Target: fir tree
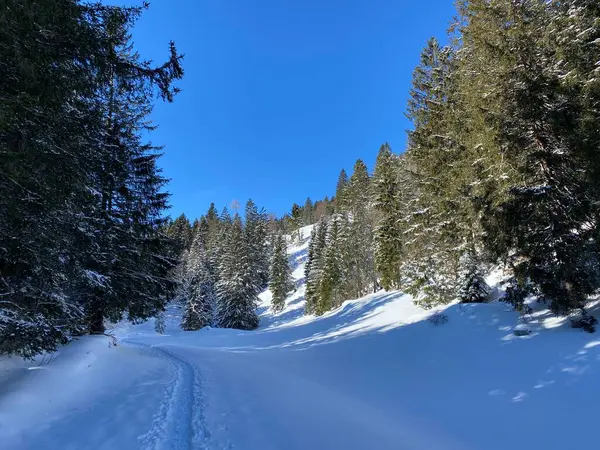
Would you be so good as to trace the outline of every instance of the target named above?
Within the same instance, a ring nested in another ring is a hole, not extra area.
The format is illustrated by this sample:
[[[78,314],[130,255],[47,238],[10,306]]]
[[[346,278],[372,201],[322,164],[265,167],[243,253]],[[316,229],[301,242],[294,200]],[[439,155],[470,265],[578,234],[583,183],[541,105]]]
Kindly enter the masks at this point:
[[[55,349],[57,344],[67,341],[71,333],[81,334],[85,329],[101,333],[105,316],[117,321],[125,314],[132,320],[142,320],[161,311],[171,288],[168,279],[170,243],[164,235],[162,215],[168,195],[162,191],[165,181],[159,174],[156,149],[142,142],[142,136],[153,127],[146,122],[155,91],[170,102],[177,91],[171,83],[183,75],[174,44],[168,62],[157,68],[141,62],[130,44],[128,31],[144,9],[78,3],[70,0],[42,1],[33,3],[16,2],[3,12],[3,26],[0,30],[0,90],[3,94],[0,116],[0,146],[4,155],[1,165],[0,237],[6,244],[0,250],[1,297],[5,299],[0,307],[0,351],[28,356]],[[28,48],[26,53],[14,50]]]
[[[375,251],[374,255],[376,271],[379,275],[381,284],[385,289],[394,289],[399,287],[400,277],[401,249],[401,239],[398,219],[400,215],[399,190],[397,179],[397,168],[398,158],[392,153],[388,143],[381,146],[377,159],[373,179],[373,203],[378,213],[378,220],[376,225],[374,238],[375,244]]]
[[[258,290],[255,283],[251,255],[245,241],[241,218],[237,214],[227,229],[227,234],[223,243],[219,265],[219,278],[216,285],[217,300],[216,321],[217,326],[223,328],[234,328],[246,330],[258,328],[259,321],[256,311]]]
[[[274,244],[270,270],[269,288],[272,293],[272,308],[274,312],[280,312],[284,308],[287,295],[294,287],[288,260],[287,251],[287,247],[285,237],[281,234],[274,236]]]
[[[216,298],[215,291],[215,281],[206,249],[206,245],[202,233],[198,230],[195,237],[186,262],[186,276],[181,285],[184,305],[184,312],[181,325],[182,329],[188,331],[197,330],[212,324],[212,321]]]
[[[245,241],[249,254],[252,273],[254,273],[253,285],[255,285],[258,293],[267,288],[269,277],[269,248],[267,244],[267,215],[264,209],[259,210],[252,200],[248,200],[245,211]]]
[[[303,223],[305,226],[313,224],[315,219],[314,218],[314,207],[312,201],[309,196],[308,198],[307,196],[303,209]]]
[[[376,284],[373,249],[373,231],[374,213],[371,202],[371,181],[365,164],[361,160],[357,160],[346,190],[346,209],[348,216],[346,238],[342,243],[341,254],[347,268],[347,275],[344,291],[348,297],[358,298],[369,292]]]
[[[348,177],[346,171],[342,169],[338,177],[336,186],[335,201],[335,207],[337,211],[343,210],[345,205],[345,192],[349,182]]]
[[[324,220],[320,220],[314,227],[312,232],[308,250],[308,257],[305,269],[305,281],[306,285],[305,292],[305,314],[315,314],[320,300],[320,290],[325,247],[326,243],[327,225]]]
[[[456,297],[458,262],[463,246],[468,241],[473,244],[471,213],[472,186],[478,185],[471,176],[472,161],[458,142],[454,127],[455,102],[453,49],[440,46],[436,39],[430,39],[422,52],[420,65],[414,70],[407,115],[414,125],[408,135],[409,143],[405,158],[400,160],[399,174],[402,233],[404,237],[402,265],[403,277],[403,288],[417,298],[424,307],[447,302]]]
[[[341,214],[335,214],[332,218],[327,227],[325,241],[325,245],[323,249],[322,264],[320,276],[319,293],[318,301],[315,308],[315,314],[320,315],[340,305],[343,300],[340,290],[344,277],[344,270],[343,261],[339,249],[342,238],[343,223]]]
[[[461,270],[459,275],[460,283],[458,294],[459,299],[464,303],[480,303],[486,301],[489,297],[490,289],[485,280],[482,272],[481,261],[478,261],[473,252],[466,252],[460,260],[461,266]]]

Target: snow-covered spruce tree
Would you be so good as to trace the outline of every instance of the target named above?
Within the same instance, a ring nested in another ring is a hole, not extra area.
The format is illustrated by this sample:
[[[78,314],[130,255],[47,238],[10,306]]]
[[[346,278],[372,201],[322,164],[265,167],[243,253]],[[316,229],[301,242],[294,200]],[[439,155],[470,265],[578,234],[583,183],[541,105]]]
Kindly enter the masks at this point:
[[[349,182],[349,180],[345,169],[342,169],[340,173],[336,184],[335,203],[335,210],[340,211],[344,210],[345,204],[345,192]]]
[[[374,253],[375,265],[382,286],[388,290],[398,288],[400,280],[401,246],[401,232],[398,222],[400,215],[400,206],[398,196],[399,192],[397,179],[398,175],[397,166],[398,158],[392,153],[388,143],[381,146],[377,157],[373,180],[373,203],[378,213],[378,219],[375,229],[374,240],[375,248]]]
[[[249,248],[245,239],[241,218],[236,214],[231,224],[227,227],[228,231],[220,251],[221,253],[219,265],[219,279],[216,285],[217,302],[216,317],[216,326],[223,328],[232,328],[250,330],[257,328],[259,324],[259,319],[256,310],[260,288],[256,283],[256,278]]]
[[[34,3],[15,2],[4,13],[3,25],[0,29],[0,88],[3,98],[0,117],[0,148],[4,156],[0,165],[0,240],[4,243],[0,249],[0,353],[16,353],[27,357],[54,349],[73,333],[103,330],[103,317],[118,318],[126,311],[132,320],[144,319],[160,310],[168,292],[164,269],[171,263],[164,256],[168,242],[161,233],[162,203],[167,196],[159,191],[163,181],[156,170],[153,149],[140,143],[154,87],[169,101],[176,91],[170,83],[182,75],[178,56],[171,45],[171,59],[158,69],[141,63],[129,45],[127,31],[144,8],[125,8],[75,2],[42,0]],[[29,48],[27,53],[15,52],[14,48]]]
[[[154,327],[156,332],[160,334],[164,334],[166,326],[166,322],[165,313],[166,312],[162,311],[155,316],[155,320]]]
[[[202,230],[203,226],[199,226],[196,232],[186,263],[186,274],[182,288],[183,314],[181,326],[183,330],[188,331],[197,330],[207,326],[211,325],[215,306],[215,281],[206,249],[205,237]]]
[[[341,252],[346,270],[343,293],[346,298],[358,298],[370,292],[377,283],[374,262],[373,248],[374,218],[374,213],[371,202],[371,182],[366,165],[358,159],[345,191],[345,212],[347,217],[345,231],[343,237]]]
[[[343,300],[340,287],[342,286],[344,274],[344,263],[340,251],[341,235],[343,232],[343,219],[341,214],[336,213],[332,217],[327,227],[325,242],[319,289],[319,297],[315,309],[315,314],[320,315],[340,305]]]
[[[485,280],[481,268],[481,263],[478,261],[473,252],[467,252],[460,258],[461,270],[459,276],[459,285],[458,296],[461,302],[466,303],[479,303],[484,302],[489,299],[490,289]]]
[[[284,235],[280,234],[273,236],[274,243],[271,261],[270,271],[269,288],[272,293],[272,308],[274,312],[280,312],[284,307],[287,294],[294,289],[294,285],[288,260],[286,240]]]
[[[490,207],[484,219],[489,246],[497,257],[509,262],[518,278],[531,280],[555,313],[562,314],[585,307],[589,295],[597,291],[600,286],[596,263],[598,253],[597,232],[597,178],[599,163],[597,148],[597,105],[584,113],[583,105],[590,105],[584,81],[578,79],[576,64],[570,67],[567,61],[573,57],[571,51],[565,51],[563,60],[561,49],[548,44],[558,38],[558,45],[565,42],[560,34],[582,40],[591,38],[583,28],[582,35],[576,36],[567,28],[574,26],[570,19],[576,11],[569,8],[562,13],[559,3],[524,1],[511,3],[484,13],[498,15],[496,33],[503,34],[505,44],[494,51],[494,59],[504,70],[498,74],[497,83],[503,87],[501,102],[502,112],[497,125],[497,139],[501,144],[502,158],[516,172],[501,192],[498,201]],[[591,115],[594,109],[596,124],[587,129]],[[488,44],[485,38],[477,42],[483,47]],[[563,15],[564,23],[553,14]],[[503,25],[510,19],[510,28]],[[546,33],[550,39],[540,39]],[[574,6],[577,2],[565,2]]]
[[[303,216],[302,221],[305,226],[310,225],[314,223],[314,206],[312,201],[309,196],[308,198],[307,196],[303,209]]]
[[[159,93],[170,100],[177,89],[169,87],[172,81],[181,77],[180,57],[172,45],[170,61],[156,69],[150,69],[131,46],[130,28],[141,12],[140,8],[128,8],[125,15],[121,9],[99,9],[104,16],[107,42],[105,50],[108,59],[100,74],[104,84],[100,90],[99,98],[105,131],[97,143],[101,155],[97,170],[99,174],[93,186],[98,195],[96,207],[89,215],[94,218],[97,235],[95,242],[98,247],[83,264],[86,268],[105,277],[108,282],[103,286],[83,286],[79,298],[84,307],[90,332],[104,332],[104,318],[115,322],[125,317],[133,321],[146,320],[162,310],[172,287],[168,276],[172,263],[164,256],[168,254],[168,241],[159,232],[165,222],[163,213],[167,206],[168,194],[162,191],[168,180],[161,176],[157,164],[160,149],[144,142],[144,133],[152,131],[154,127],[148,118],[153,106],[153,93],[155,86],[163,87]]]
[[[414,69],[407,115],[414,128],[408,132],[408,147],[404,158],[400,159],[399,177],[402,215],[401,222],[403,230],[402,288],[413,295],[418,303],[427,307],[450,301],[457,296],[459,259],[466,241],[473,243],[472,223],[473,216],[471,201],[476,197],[473,188],[481,185],[480,180],[472,177],[475,157],[459,144],[455,126],[461,120],[454,117],[458,109],[456,103],[454,48],[441,47],[436,39],[431,38],[421,53],[420,64]],[[475,163],[477,170],[484,173]]]
[[[193,239],[193,228],[188,218],[183,213],[168,225],[167,233],[176,243],[181,252],[185,249],[189,249]]]
[[[305,294],[305,314],[315,314],[320,297],[320,290],[322,271],[324,260],[324,255],[326,242],[327,224],[323,218],[314,227],[311,236],[308,252],[308,257],[305,269],[305,281],[306,285]]]
[[[250,253],[251,263],[255,276],[254,284],[258,286],[260,291],[264,290],[267,286],[269,281],[269,258],[270,260],[269,247],[267,244],[267,215],[264,209],[259,210],[251,199],[246,203],[245,214],[245,227],[244,229],[246,244]]]

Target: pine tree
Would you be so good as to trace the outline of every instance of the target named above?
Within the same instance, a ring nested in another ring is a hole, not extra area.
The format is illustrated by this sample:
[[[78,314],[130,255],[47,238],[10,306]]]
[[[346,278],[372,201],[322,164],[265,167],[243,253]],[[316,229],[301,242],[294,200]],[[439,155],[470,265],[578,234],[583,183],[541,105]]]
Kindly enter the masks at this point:
[[[461,270],[459,275],[460,283],[458,294],[459,299],[464,303],[480,303],[486,301],[489,297],[490,289],[484,278],[481,267],[481,261],[478,261],[473,252],[466,252],[460,260]]]
[[[219,278],[216,285],[217,300],[216,323],[218,327],[251,330],[257,328],[260,323],[256,312],[258,291],[256,285],[253,281],[255,276],[253,270],[250,252],[246,243],[241,219],[237,213],[232,222],[227,228],[227,233],[221,251],[219,266]]]
[[[345,196],[346,200],[347,222],[347,229],[344,241],[340,250],[344,264],[347,268],[347,274],[344,291],[348,297],[357,298],[367,294],[376,284],[376,279],[373,250],[374,214],[371,201],[371,182],[366,165],[361,160],[357,160],[354,170],[347,187]]]
[[[313,224],[315,219],[314,218],[314,207],[312,201],[309,196],[308,198],[307,196],[303,209],[303,223],[305,226]]]
[[[505,184],[498,189],[493,203],[487,205],[483,222],[487,239],[486,245],[494,256],[509,263],[519,279],[529,278],[556,313],[567,313],[573,309],[584,307],[588,296],[598,288],[597,253],[593,239],[595,235],[595,195],[588,175],[597,172],[597,156],[591,156],[585,144],[573,132],[580,120],[578,98],[569,82],[564,61],[555,60],[553,54],[558,50],[539,38],[557,23],[550,12],[550,3],[530,0],[506,5],[495,4],[491,7],[476,1],[466,9],[467,22],[462,32],[472,38],[472,48],[484,52],[488,43],[481,24],[485,21],[487,29],[503,38],[491,56],[496,62],[495,83],[502,88],[499,98],[500,113],[495,116],[488,112],[482,112],[488,122],[495,125],[496,139],[500,144],[500,155],[512,171]],[[556,29],[553,36],[561,35]]]
[[[272,293],[272,308],[274,312],[280,312],[284,308],[287,295],[294,287],[288,260],[287,251],[287,247],[285,237],[281,234],[274,236],[274,247],[271,261],[269,287]]]
[[[339,211],[343,210],[345,205],[345,191],[347,187],[349,182],[348,177],[346,171],[342,169],[338,177],[336,186],[335,201],[335,210]]]
[[[181,284],[184,307],[184,312],[181,325],[182,329],[186,331],[190,331],[197,330],[212,324],[212,321],[216,298],[215,289],[215,281],[206,249],[206,245],[203,235],[199,228],[196,234],[186,262],[186,276]]]
[[[308,257],[305,269],[305,314],[312,314],[316,313],[318,305],[320,301],[320,289],[325,247],[326,243],[327,225],[322,218],[313,228],[308,250]]]
[[[183,212],[180,216],[179,216],[170,224],[167,232],[170,237],[175,240],[179,248],[183,251],[183,249],[189,249],[193,238],[193,228],[189,220]]]
[[[291,219],[291,226],[290,233],[299,243],[301,239],[300,233],[300,229],[302,221],[302,211],[300,206],[294,203],[292,207],[290,219]]]
[[[95,219],[98,235],[96,242],[99,251],[91,255],[84,263],[87,268],[110,282],[100,285],[92,283],[82,287],[79,297],[83,303],[90,332],[104,332],[104,318],[117,322],[125,316],[134,321],[147,319],[162,310],[172,286],[167,276],[173,264],[163,256],[169,253],[168,242],[158,233],[164,221],[163,212],[166,208],[168,195],[162,190],[167,181],[161,176],[157,164],[160,149],[144,142],[142,134],[155,129],[148,117],[152,109],[152,91],[155,84],[162,86],[161,94],[171,101],[174,92],[168,87],[173,80],[181,77],[180,58],[171,45],[171,60],[159,69],[151,69],[142,61],[130,42],[129,28],[142,10],[130,7],[124,15],[122,9],[103,9],[107,40],[106,47],[106,64],[101,73],[100,105],[104,126],[104,133],[98,142],[100,154],[97,182],[94,186],[99,195],[95,210],[88,212]],[[188,235],[192,229],[187,221]]]
[[[474,197],[473,187],[481,184],[471,177],[473,160],[460,144],[455,128],[456,120],[453,116],[458,108],[456,102],[454,53],[452,48],[440,46],[436,39],[430,39],[422,52],[420,65],[414,70],[407,115],[414,127],[409,133],[409,144],[405,158],[400,160],[399,176],[402,217],[401,222],[404,237],[402,269],[403,275],[403,288],[414,296],[420,304],[427,306],[450,301],[456,296],[458,287],[458,261],[464,245],[469,242],[474,245],[473,220],[471,201]]]
[[[165,185],[156,166],[157,155],[154,148],[142,143],[141,135],[153,128],[145,122],[155,91],[170,101],[177,90],[171,83],[182,76],[180,57],[171,43],[171,58],[158,69],[141,62],[129,42],[128,31],[144,8],[123,8],[65,0],[55,1],[42,0],[34,3],[13,2],[3,13],[3,25],[0,29],[0,88],[3,98],[0,116],[0,145],[4,157],[1,163],[0,237],[5,244],[0,250],[1,296],[6,299],[0,307],[0,351],[28,356],[54,349],[73,333],[79,334],[87,330],[103,331],[103,318],[119,319],[125,312],[131,320],[141,320],[161,311],[171,286],[165,275],[169,268],[169,241],[163,234],[162,212],[168,195],[160,190]],[[15,49],[29,49],[24,53]]]
[[[245,239],[249,254],[252,273],[254,274],[253,284],[258,292],[262,291],[267,287],[269,278],[269,248],[267,244],[267,215],[264,209],[259,210],[252,200],[248,200],[245,211]]]
[[[400,228],[398,222],[400,215],[398,176],[398,158],[392,153],[388,143],[381,146],[377,159],[373,179],[373,203],[378,213],[378,220],[376,225],[374,238],[375,244],[375,250],[374,254],[376,270],[379,275],[381,284],[386,289],[394,289],[400,286],[401,241]]]
[[[319,294],[318,301],[315,308],[315,314],[320,315],[340,305],[343,300],[343,296],[340,289],[344,279],[344,267],[342,258],[339,249],[342,238],[343,222],[342,215],[338,214],[333,215],[327,227],[325,241],[325,245],[323,249],[323,259],[320,277]]]

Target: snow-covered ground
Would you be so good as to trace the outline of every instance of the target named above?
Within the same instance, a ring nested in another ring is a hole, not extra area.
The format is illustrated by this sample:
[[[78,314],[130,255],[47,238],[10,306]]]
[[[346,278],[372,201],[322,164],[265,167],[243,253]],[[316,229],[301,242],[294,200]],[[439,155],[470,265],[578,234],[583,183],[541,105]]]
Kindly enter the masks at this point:
[[[519,318],[503,304],[452,305],[443,310],[449,321],[437,326],[427,319],[436,312],[416,308],[406,294],[382,292],[344,303],[342,307],[319,318],[303,316],[303,267],[307,242],[290,249],[299,288],[287,301],[286,309],[275,316],[269,311],[270,293],[261,295],[261,329],[251,332],[215,329],[187,332],[179,331],[177,312],[172,309],[165,336],[154,333],[152,322],[136,326],[119,325],[115,330],[119,345],[113,346],[106,337],[86,337],[61,349],[57,354],[27,364],[16,358],[0,360],[0,449],[223,449],[258,450],[283,449],[565,449],[596,446],[596,406],[600,399],[600,337],[573,330],[544,310],[538,309],[527,326],[533,334],[519,338],[512,334]]]

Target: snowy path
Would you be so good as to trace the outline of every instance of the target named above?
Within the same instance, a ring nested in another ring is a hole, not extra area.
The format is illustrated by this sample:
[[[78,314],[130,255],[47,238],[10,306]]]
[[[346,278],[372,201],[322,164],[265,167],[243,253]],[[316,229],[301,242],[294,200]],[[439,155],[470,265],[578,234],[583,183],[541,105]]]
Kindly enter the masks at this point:
[[[539,306],[526,323],[532,334],[516,338],[512,332],[518,317],[503,304],[452,305],[446,309],[447,323],[436,326],[426,320],[432,312],[417,308],[408,295],[382,292],[347,302],[340,308],[317,318],[303,315],[303,260],[307,243],[290,250],[299,289],[287,299],[285,310],[279,314],[270,313],[270,293],[261,294],[261,328],[251,332],[211,329],[183,333],[179,328],[180,313],[170,311],[165,335],[155,334],[152,322],[134,326],[121,324],[115,332],[121,342],[114,348],[104,336],[87,336],[61,349],[50,361],[24,363],[18,359],[0,358],[0,449],[5,450],[310,450],[411,450],[474,450],[595,448],[596,409],[600,401],[600,337],[570,330],[566,320],[556,318]]]
[[[335,388],[335,378],[324,384],[322,377],[296,371],[297,364],[304,364],[304,357],[297,361],[292,352],[255,352],[243,353],[220,350],[173,346],[168,348],[170,353],[201,367],[205,396],[203,417],[197,422],[210,430],[205,443],[209,449],[224,449],[233,448],[265,450],[276,449],[323,449],[336,448],[342,435],[345,449],[366,449],[441,448],[425,435],[419,436],[408,430],[408,423],[398,417],[389,416],[358,395]],[[203,448],[198,445],[189,448]]]

